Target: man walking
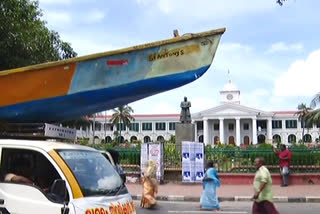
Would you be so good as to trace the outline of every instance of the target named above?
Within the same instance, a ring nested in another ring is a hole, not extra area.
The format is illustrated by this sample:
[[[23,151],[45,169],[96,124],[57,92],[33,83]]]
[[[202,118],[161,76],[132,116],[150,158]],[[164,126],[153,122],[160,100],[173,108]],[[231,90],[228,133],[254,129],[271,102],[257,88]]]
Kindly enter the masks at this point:
[[[264,159],[261,157],[255,159],[255,166],[257,170],[255,176],[253,185],[254,189],[254,195],[253,197],[254,201],[252,209],[252,214],[279,214],[274,205],[272,202],[273,200],[272,183],[272,179],[269,171],[264,165]]]
[[[280,185],[283,187],[289,186],[288,185],[289,175],[289,171],[290,163],[292,156],[291,151],[288,150],[284,144],[282,144],[281,147],[281,151],[277,151],[273,146],[273,149],[274,153],[278,156],[280,164],[280,173],[282,177],[283,183]]]

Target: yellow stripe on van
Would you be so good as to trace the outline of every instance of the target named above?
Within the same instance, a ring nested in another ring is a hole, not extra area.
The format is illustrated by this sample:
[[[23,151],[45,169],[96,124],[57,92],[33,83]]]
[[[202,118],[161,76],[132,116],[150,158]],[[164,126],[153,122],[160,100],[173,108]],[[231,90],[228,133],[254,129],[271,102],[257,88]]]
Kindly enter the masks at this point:
[[[58,155],[56,151],[52,150],[48,152],[49,154],[54,160],[58,165],[64,174],[67,179],[67,180],[70,185],[74,199],[81,198],[83,197],[83,195],[79,185],[76,179],[71,171],[62,158]]]

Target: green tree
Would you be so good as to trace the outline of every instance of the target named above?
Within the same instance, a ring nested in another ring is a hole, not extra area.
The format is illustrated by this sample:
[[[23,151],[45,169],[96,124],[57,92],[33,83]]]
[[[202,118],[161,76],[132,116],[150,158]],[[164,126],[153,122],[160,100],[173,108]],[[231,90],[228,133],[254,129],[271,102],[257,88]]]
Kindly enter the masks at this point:
[[[307,123],[308,127],[310,123],[309,121],[309,123],[305,122],[307,121],[306,119],[307,115],[311,112],[309,111],[312,110],[309,106],[308,108],[305,103],[300,103],[302,104],[298,105],[298,111],[294,114],[298,115],[298,118],[300,122],[301,120],[302,128],[302,141],[304,144],[304,129]],[[311,123],[312,125],[312,122]]]
[[[320,125],[320,108],[317,108],[320,103],[320,92],[313,97],[313,98],[310,103],[310,108],[311,106],[312,111],[311,111],[306,115],[305,120],[306,118],[306,123],[311,124],[313,124]]]
[[[0,5],[0,70],[8,69],[47,62],[70,58],[77,56],[77,55],[68,43],[62,41],[58,33],[52,30],[50,30],[45,26],[46,22],[41,19],[42,15],[38,0],[1,0]]]
[[[130,114],[133,113],[133,109],[130,106],[126,105],[125,106],[121,106],[115,109],[113,109],[114,113],[113,113],[111,118],[110,121],[113,125],[117,125],[118,128],[119,126],[119,142],[120,144],[121,136],[121,125],[122,123],[125,127],[129,127],[131,123],[131,121],[134,121],[134,117]]]

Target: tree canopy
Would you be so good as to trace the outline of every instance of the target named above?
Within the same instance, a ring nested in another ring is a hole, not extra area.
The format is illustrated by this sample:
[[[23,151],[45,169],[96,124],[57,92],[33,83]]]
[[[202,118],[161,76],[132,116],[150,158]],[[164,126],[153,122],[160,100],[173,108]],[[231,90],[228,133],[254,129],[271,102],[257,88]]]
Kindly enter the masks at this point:
[[[45,20],[40,19],[43,15],[39,6],[38,0],[1,0],[0,5],[0,71],[13,68],[53,61],[75,57],[77,54],[67,42],[63,42],[57,32],[47,29]]]

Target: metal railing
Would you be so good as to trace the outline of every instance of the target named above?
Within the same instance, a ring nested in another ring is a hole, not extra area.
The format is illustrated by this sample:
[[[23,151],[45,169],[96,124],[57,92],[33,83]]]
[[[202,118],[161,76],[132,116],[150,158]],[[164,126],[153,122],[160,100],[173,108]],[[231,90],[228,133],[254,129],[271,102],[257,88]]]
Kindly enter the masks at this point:
[[[219,172],[232,173],[251,173],[255,172],[254,161],[256,157],[263,157],[265,161],[265,164],[271,172],[279,172],[279,161],[277,156],[276,156],[271,148],[249,148],[245,149],[235,148],[229,148],[205,147],[205,160],[212,160],[216,165]],[[292,156],[290,173],[316,173],[320,172],[320,148],[291,148]],[[174,144],[164,144],[164,165],[166,170],[181,170],[182,165],[181,160],[181,147]],[[140,147],[135,148],[115,148],[120,154],[121,165],[130,166],[135,166],[140,165]]]

